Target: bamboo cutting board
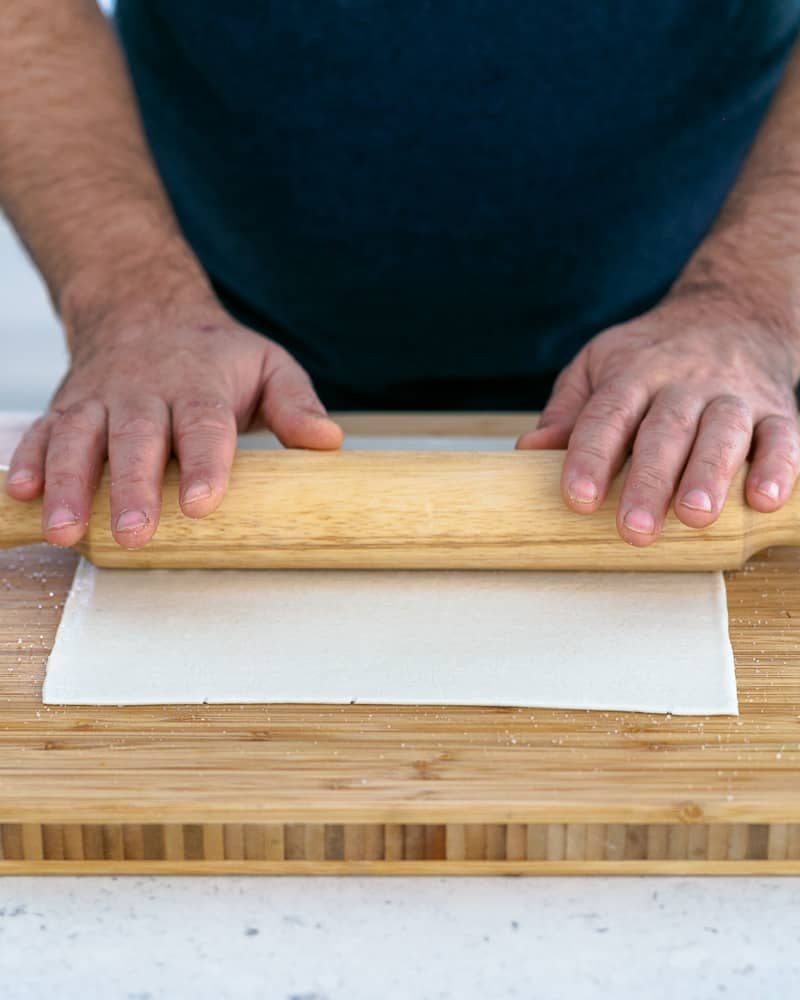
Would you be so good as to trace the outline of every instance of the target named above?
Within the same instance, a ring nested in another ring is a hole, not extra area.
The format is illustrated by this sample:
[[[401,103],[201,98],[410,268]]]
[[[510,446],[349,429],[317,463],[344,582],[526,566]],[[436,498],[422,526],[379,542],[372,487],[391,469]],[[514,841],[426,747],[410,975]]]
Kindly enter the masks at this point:
[[[800,872],[800,550],[770,550],[726,578],[742,715],[737,718],[672,718],[645,714],[546,710],[343,706],[189,706],[61,709],[40,704],[44,667],[75,564],[74,554],[36,545],[0,553],[0,872],[377,872],[383,873]],[[348,417],[348,430],[374,433],[515,434],[531,424],[524,416],[459,416]]]

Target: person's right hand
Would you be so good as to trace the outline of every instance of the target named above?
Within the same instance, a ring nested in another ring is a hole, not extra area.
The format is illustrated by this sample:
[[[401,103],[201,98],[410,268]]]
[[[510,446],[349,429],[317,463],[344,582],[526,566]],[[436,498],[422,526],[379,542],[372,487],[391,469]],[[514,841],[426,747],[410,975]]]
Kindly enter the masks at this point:
[[[50,542],[69,547],[85,534],[93,495],[107,456],[111,469],[111,528],[118,544],[133,549],[149,542],[158,525],[164,467],[173,450],[180,464],[180,505],[187,517],[202,517],[213,511],[223,499],[235,450],[237,432],[261,424],[271,429],[285,446],[333,450],[342,443],[342,430],[327,415],[305,371],[280,345],[238,324],[207,294],[198,301],[171,303],[148,298],[108,312],[71,332],[72,364],[47,413],[30,427],[14,452],[5,484],[8,494],[23,501],[43,495],[43,536]]]

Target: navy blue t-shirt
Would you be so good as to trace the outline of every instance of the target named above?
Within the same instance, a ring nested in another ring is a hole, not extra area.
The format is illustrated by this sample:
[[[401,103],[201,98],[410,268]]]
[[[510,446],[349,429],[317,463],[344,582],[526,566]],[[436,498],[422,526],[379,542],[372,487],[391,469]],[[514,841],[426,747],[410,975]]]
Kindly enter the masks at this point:
[[[417,400],[423,384],[454,384],[469,406],[469,385],[494,384],[505,401],[503,385],[535,386],[566,363],[595,332],[647,309],[663,295],[712,222],[754,138],[800,23],[800,0],[349,0],[225,0],[118,0],[117,20],[152,148],[185,233],[232,311],[287,345],[333,399]]]

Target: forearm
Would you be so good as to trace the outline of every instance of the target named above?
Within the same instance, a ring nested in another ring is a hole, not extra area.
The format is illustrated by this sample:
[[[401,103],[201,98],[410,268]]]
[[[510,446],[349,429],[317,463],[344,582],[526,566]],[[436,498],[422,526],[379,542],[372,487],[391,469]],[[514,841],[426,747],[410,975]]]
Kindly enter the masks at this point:
[[[0,202],[40,268],[56,307],[70,328],[75,312],[101,312],[117,299],[148,283],[148,270],[157,258],[160,280],[177,288],[206,286],[205,275],[182,237],[147,147],[122,55],[110,25],[92,0],[5,0],[0,52]]]
[[[727,294],[733,291],[741,298],[750,298],[762,322],[792,334],[800,349],[800,44],[799,40],[790,55],[780,86],[737,180],[729,194],[714,225],[687,265],[677,284],[678,289],[704,284],[717,285]]]

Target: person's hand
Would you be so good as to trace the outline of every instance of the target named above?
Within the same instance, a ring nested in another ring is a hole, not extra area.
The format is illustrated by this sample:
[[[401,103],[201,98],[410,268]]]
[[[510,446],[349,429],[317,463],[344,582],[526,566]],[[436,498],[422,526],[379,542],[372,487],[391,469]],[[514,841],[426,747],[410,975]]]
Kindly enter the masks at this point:
[[[653,310],[627,323],[607,329],[590,341],[560,375],[536,430],[521,435],[517,448],[567,448],[561,486],[564,502],[574,512],[593,513],[604,501],[612,479],[633,452],[617,510],[617,526],[622,539],[639,546],[651,544],[661,531],[673,494],[675,515],[686,525],[703,529],[719,517],[732,480],[752,449],[752,462],[746,483],[746,502],[757,511],[770,512],[780,508],[790,496],[800,467],[800,439],[793,387],[800,373],[799,333],[768,308],[761,312],[744,307],[715,287],[677,287]]]
[[[158,526],[163,470],[173,449],[180,464],[180,505],[187,517],[202,517],[213,511],[224,497],[239,430],[265,424],[285,446],[333,450],[341,444],[342,430],[328,417],[305,371],[282,347],[235,322],[208,293],[190,302],[170,302],[151,295],[123,304],[71,332],[72,358],[70,370],[56,393],[48,413],[31,426],[15,450],[7,477],[7,492],[16,499],[29,500],[43,493],[43,534],[48,541],[61,545],[74,545],[86,531],[93,495],[107,455],[110,464],[112,533],[119,544],[132,549],[147,544]]]

